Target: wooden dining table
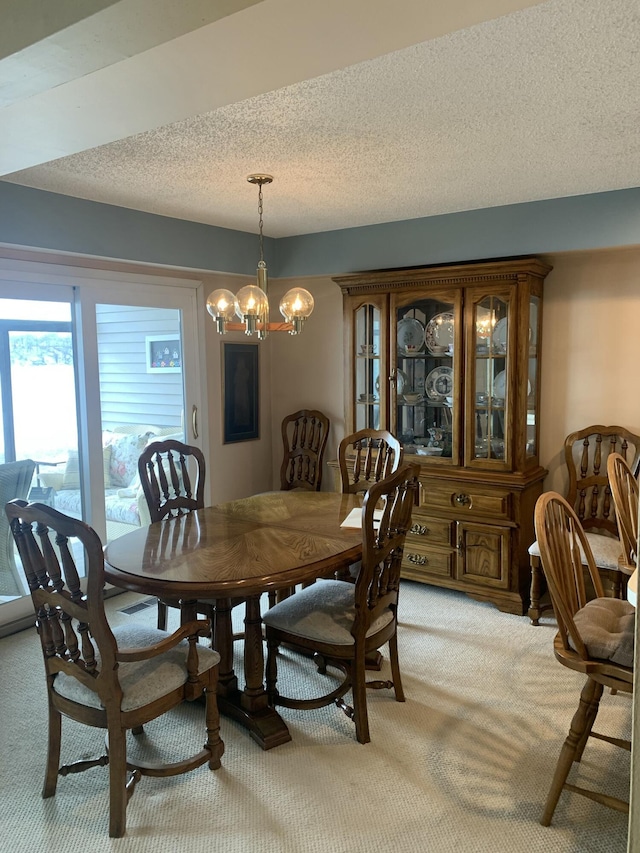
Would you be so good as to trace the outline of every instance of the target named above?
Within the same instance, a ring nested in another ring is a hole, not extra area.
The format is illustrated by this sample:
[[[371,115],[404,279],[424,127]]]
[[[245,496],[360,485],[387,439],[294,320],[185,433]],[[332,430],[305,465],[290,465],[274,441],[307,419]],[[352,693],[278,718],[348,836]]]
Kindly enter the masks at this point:
[[[362,495],[309,492],[297,490],[267,493],[216,505],[141,527],[110,542],[104,549],[106,581],[114,586],[154,596],[181,601],[181,620],[196,618],[198,600],[215,600],[213,643],[221,656],[218,689],[219,710],[242,724],[265,751],[292,739],[286,723],[269,703],[264,683],[264,657],[260,601],[262,593],[284,589],[341,571],[362,557],[362,530],[340,525],[352,509],[361,505]],[[244,685],[240,688],[234,668],[231,608],[237,598],[245,601],[244,640]]]

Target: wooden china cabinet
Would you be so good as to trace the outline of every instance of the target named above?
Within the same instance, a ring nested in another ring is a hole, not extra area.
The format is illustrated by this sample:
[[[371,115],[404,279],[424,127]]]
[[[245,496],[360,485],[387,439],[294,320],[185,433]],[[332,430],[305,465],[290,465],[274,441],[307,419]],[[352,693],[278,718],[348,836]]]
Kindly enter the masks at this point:
[[[364,427],[388,429],[403,442],[405,458],[421,463],[420,505],[414,509],[412,530],[406,539],[403,577],[462,591],[475,598],[491,602],[505,612],[525,614],[530,584],[528,548],[535,538],[533,526],[534,507],[547,471],[539,465],[540,354],[543,280],[551,268],[535,258],[520,259],[357,274],[333,278],[343,292],[345,323],[345,427],[348,434]]]

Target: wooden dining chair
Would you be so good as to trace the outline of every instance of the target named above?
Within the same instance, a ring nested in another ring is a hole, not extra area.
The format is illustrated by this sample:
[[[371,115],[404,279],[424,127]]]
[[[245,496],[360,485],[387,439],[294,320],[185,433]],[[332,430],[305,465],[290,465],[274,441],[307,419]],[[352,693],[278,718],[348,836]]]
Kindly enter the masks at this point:
[[[622,549],[607,471],[607,458],[614,453],[620,453],[635,473],[640,463],[640,436],[618,426],[592,425],[567,435],[564,444],[564,456],[569,479],[568,489],[565,496],[580,520],[591,547],[596,564],[607,585],[605,589],[617,598],[623,594],[623,576],[620,570],[619,561]],[[542,601],[542,578],[539,545],[536,540],[529,548],[531,572],[531,583],[529,616],[533,624],[537,625],[543,612],[552,606]]]
[[[167,439],[149,443],[138,458],[138,472],[152,522],[156,522],[168,517],[175,516],[204,507],[204,490],[206,470],[204,457],[200,449],[174,439]]]
[[[174,439],[150,442],[138,458],[138,473],[152,523],[160,521],[168,517],[173,517],[204,507],[204,490],[206,470],[205,459],[200,449]],[[166,631],[168,607],[180,609],[180,602],[166,599],[157,599],[157,628]],[[208,617],[213,625],[213,602],[202,602],[199,612]]]
[[[109,765],[109,836],[118,837],[125,835],[127,803],[141,775],[170,776],[184,773],[208,762],[210,769],[218,769],[224,748],[220,736],[216,694],[219,654],[197,643],[198,636],[209,629],[205,621],[191,621],[169,636],[157,629],[129,622],[111,629],[104,610],[104,560],[102,543],[92,527],[42,504],[11,501],[6,506],[6,513],[30,589],[43,654],[47,688],[49,733],[43,798],[55,796],[58,777],[97,766]],[[127,731],[139,736],[146,724],[183,702],[197,699],[204,694],[206,702],[205,713],[206,739],[203,748],[188,758],[164,764],[157,762],[157,745],[153,750],[154,763],[144,763],[127,756]],[[63,717],[107,731],[107,755],[59,767]],[[80,584],[82,562],[87,581],[85,594]]]
[[[319,410],[303,409],[286,416],[282,421],[281,430],[283,445],[283,458],[280,471],[281,491],[301,489],[320,492],[322,480],[322,463],[330,426],[330,420]],[[270,606],[294,593],[296,588],[291,587],[269,592],[268,601]]]
[[[403,460],[403,449],[398,439],[386,430],[363,429],[343,438],[339,445],[338,458],[343,493],[354,493],[365,491],[373,484],[385,478],[398,469]]]
[[[173,439],[151,442],[138,458],[138,472],[152,523],[187,513],[204,507],[204,490],[206,471],[205,459],[200,449]],[[203,600],[196,603],[197,611],[209,620],[211,626],[212,644],[215,631],[217,600]],[[167,620],[167,608],[181,609],[181,602],[163,598],[157,601],[158,610],[157,627],[161,630],[166,630]],[[246,599],[235,598],[228,601],[229,608],[242,604]],[[243,639],[244,633],[236,633],[233,639]]]
[[[366,688],[394,688],[396,701],[404,701],[397,650],[397,612],[403,547],[418,489],[419,465],[405,465],[387,478],[371,485],[365,496],[362,511],[363,557],[355,584],[340,580],[322,580],[305,588],[271,608],[263,617],[267,644],[267,689],[271,704],[300,709],[313,709],[334,703],[355,722],[357,740],[361,743],[370,742],[366,695]],[[304,699],[283,696],[277,689],[277,662],[279,646],[283,643],[321,660],[321,673],[328,665],[343,671],[344,677],[336,688],[319,697]],[[366,682],[365,657],[388,642],[392,680]],[[353,697],[353,706],[346,705],[343,698],[350,689]]]
[[[357,493],[364,492],[373,484],[395,472],[403,461],[403,448],[399,441],[388,431],[365,428],[343,438],[338,448],[338,459],[341,478],[341,489],[343,493]],[[339,574],[340,579],[353,581],[359,572],[359,563],[354,563]],[[380,656],[376,654],[376,660],[380,661]]]
[[[282,422],[281,428],[283,444],[283,459],[280,472],[281,490],[287,490],[298,488],[316,491],[320,491],[322,479],[322,462],[330,426],[330,420],[320,411],[304,409],[286,416]]]
[[[562,665],[587,676],[578,707],[571,722],[569,733],[563,745],[540,822],[546,826],[550,824],[561,793],[565,789],[585,796],[597,802],[623,812],[628,812],[628,803],[605,792],[596,791],[567,782],[573,763],[580,762],[588,738],[593,737],[630,750],[630,742],[592,731],[604,687],[628,693],[633,691],[633,655],[635,624],[635,610],[629,602],[611,597],[605,597],[601,577],[592,553],[589,540],[575,511],[567,500],[555,492],[546,492],[537,500],[535,511],[535,529],[540,548],[542,564],[558,626],[554,644],[555,657]]]
[[[626,576],[631,575],[637,566],[638,534],[638,515],[639,493],[638,480],[625,460],[620,454],[614,453],[609,455],[607,462],[607,472],[613,499],[622,549],[619,565],[622,573]]]

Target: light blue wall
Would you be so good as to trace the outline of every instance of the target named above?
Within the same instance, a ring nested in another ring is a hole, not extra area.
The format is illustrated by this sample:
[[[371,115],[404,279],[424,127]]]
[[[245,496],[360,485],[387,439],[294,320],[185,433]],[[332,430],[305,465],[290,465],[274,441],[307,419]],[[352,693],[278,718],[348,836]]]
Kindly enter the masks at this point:
[[[640,245],[640,187],[625,190],[534,202],[280,239],[265,238],[265,255],[272,277],[340,274],[355,271],[632,245]],[[31,247],[177,267],[252,275],[255,270],[258,254],[257,235],[164,217],[36,190],[0,181],[0,243],[23,247]]]
[[[255,273],[258,256],[258,235],[190,222],[38,190],[0,181],[0,243],[131,261],[196,269],[230,272],[251,275]],[[265,243],[265,256],[269,246],[268,239]]]
[[[276,274],[281,277],[340,273],[546,253],[640,244],[640,188],[526,203],[281,239],[276,244]]]

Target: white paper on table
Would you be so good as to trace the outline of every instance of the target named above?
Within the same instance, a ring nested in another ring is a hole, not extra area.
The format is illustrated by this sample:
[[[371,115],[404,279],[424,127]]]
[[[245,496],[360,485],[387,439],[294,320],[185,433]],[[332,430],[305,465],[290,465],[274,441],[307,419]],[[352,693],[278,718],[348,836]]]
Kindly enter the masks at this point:
[[[353,508],[341,524],[340,527],[347,528],[361,529],[362,525],[362,508]],[[379,527],[379,523],[382,517],[383,510],[374,510],[374,528]]]

